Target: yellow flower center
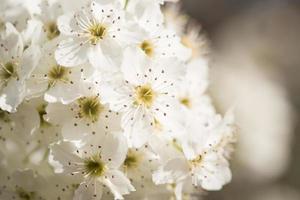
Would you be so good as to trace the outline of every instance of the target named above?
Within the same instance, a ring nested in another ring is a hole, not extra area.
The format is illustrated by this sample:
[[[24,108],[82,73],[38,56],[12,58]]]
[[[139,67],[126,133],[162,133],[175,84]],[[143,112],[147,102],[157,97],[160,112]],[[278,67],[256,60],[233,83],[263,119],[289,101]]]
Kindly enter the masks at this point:
[[[90,27],[89,31],[91,35],[91,40],[90,38],[91,43],[95,45],[96,44],[101,40],[104,38],[107,33],[107,27],[102,24],[94,24],[94,25]]]
[[[49,23],[45,25],[45,29],[47,34],[47,38],[50,40],[51,40],[59,36],[60,34],[60,32],[56,23],[54,22],[49,22]]]
[[[156,95],[155,93],[149,84],[148,84],[141,86],[137,86],[135,89],[135,104],[138,105],[143,105],[148,108],[150,108],[152,105],[154,101]]]
[[[61,81],[64,82],[68,80],[68,76],[69,70],[65,67],[58,65],[56,65],[52,67],[50,71],[49,71],[47,75],[49,79],[49,87],[51,87],[55,85],[57,81]]]
[[[144,41],[140,44],[140,48],[144,51],[146,55],[150,57],[153,56],[154,52],[154,45],[149,41],[146,40]]]
[[[17,64],[12,62],[8,62],[5,64],[1,64],[0,62],[0,79],[5,80],[3,81],[8,81],[9,79],[13,77],[17,77],[17,73],[16,70]]]
[[[79,108],[80,108],[79,112],[79,116],[87,119],[92,121],[93,122],[97,121],[99,117],[101,112],[103,111],[104,107],[97,96],[93,97],[83,97],[78,100],[79,102]]]
[[[199,165],[199,163],[200,165],[203,159],[204,158],[200,155],[199,155],[194,159],[189,161],[189,163],[191,167],[192,168],[193,168]]]
[[[186,98],[181,98],[180,101],[180,103],[187,107],[187,108],[191,108],[191,102],[189,98],[185,97]]]
[[[137,168],[141,159],[141,156],[137,153],[130,149],[127,154],[126,158],[123,164],[126,169],[130,169]]]
[[[107,168],[104,162],[101,160],[99,155],[96,155],[86,159],[84,162],[84,171],[88,176],[93,177],[99,177],[103,175]]]

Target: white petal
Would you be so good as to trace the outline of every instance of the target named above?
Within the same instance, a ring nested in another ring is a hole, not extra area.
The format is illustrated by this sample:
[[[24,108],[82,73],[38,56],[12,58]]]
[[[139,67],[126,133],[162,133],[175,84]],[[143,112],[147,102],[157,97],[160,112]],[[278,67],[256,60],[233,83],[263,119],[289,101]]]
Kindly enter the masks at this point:
[[[8,85],[4,88],[2,90],[0,94],[0,108],[3,110],[10,112],[15,112],[17,108],[22,101],[23,101],[25,94],[25,85],[14,79],[10,81],[9,81]]]
[[[89,184],[84,182],[83,184],[82,182],[76,190],[74,194],[73,200],[84,200],[101,199],[103,190],[102,187],[103,186],[99,184],[98,181],[93,182],[93,184]]]
[[[20,65],[20,73],[19,71],[20,80],[23,80],[28,78],[37,65],[39,61],[41,54],[40,50],[38,46],[32,45],[24,51],[21,67]]]
[[[129,147],[133,147],[138,148],[145,144],[150,138],[153,130],[150,124],[153,122],[153,119],[143,115],[142,109],[140,109],[134,110],[136,109],[129,111],[123,115],[122,120],[122,126],[124,129],[124,133],[127,138]]]
[[[115,71],[119,70],[120,61],[120,53],[121,48],[118,46],[116,46],[116,44],[113,40],[111,44],[110,42],[106,40],[100,42],[102,43],[97,45],[96,46],[93,51],[89,52],[88,56],[89,60],[93,67],[104,71],[108,71],[111,73],[115,72]]]
[[[53,157],[53,161],[57,161],[62,165],[63,169],[66,173],[73,172],[72,170],[70,171],[68,171],[69,162],[76,163],[81,163],[82,161],[79,157],[72,153],[76,151],[76,148],[72,143],[68,142],[61,142],[57,144],[52,144],[50,150],[51,148],[50,153]],[[56,165],[53,165],[53,167],[56,167]],[[61,169],[57,169],[55,170],[59,170]]]
[[[43,24],[40,20],[34,19],[30,19],[32,20],[28,20],[27,25],[27,27],[22,33],[23,38],[25,43],[27,44],[31,43],[32,44],[38,44],[45,39],[45,34],[43,28]]]
[[[65,123],[70,120],[73,113],[68,109],[68,107],[60,103],[55,103],[51,104],[47,104],[49,105],[46,107],[46,115],[44,115],[44,119],[56,125],[60,125],[64,123]]]
[[[57,21],[57,25],[60,32],[65,35],[70,36],[75,35],[77,30],[79,30],[78,25],[76,25],[76,22],[74,18],[74,14],[73,13],[69,13],[58,17]]]
[[[123,199],[123,195],[128,194],[132,191],[135,191],[134,187],[133,187],[128,179],[123,173],[118,170],[110,170],[105,173],[106,178],[103,180],[104,184],[108,186],[113,194],[114,194],[115,199]]]
[[[58,63],[59,64],[66,67],[71,67],[83,64],[83,63],[87,62],[88,59],[89,43],[86,43],[85,39],[75,38],[70,38],[68,39],[63,41],[59,44],[58,48],[55,52],[55,57]]]
[[[191,92],[198,94],[202,94],[207,88],[208,84],[208,64],[206,59],[202,59],[200,58],[192,61],[187,65],[187,69],[186,78],[187,84],[189,84],[189,88],[191,88]]]
[[[107,163],[110,167],[115,169],[119,168],[125,159],[128,147],[125,139],[122,135],[122,133],[110,133],[106,135],[105,135],[100,142],[102,146],[101,156]]]
[[[34,107],[27,105],[29,104],[24,103],[18,108],[18,112],[14,113],[11,115],[11,119],[15,121],[15,131],[19,132],[17,133],[25,134],[26,137],[28,137],[28,134],[32,134],[40,125],[40,120],[39,115],[37,111]]]
[[[124,108],[124,106],[123,105],[130,101],[129,97],[128,99],[129,91],[128,94],[122,94],[127,92],[123,92],[123,93],[116,89],[117,88],[121,88],[122,86],[118,84],[116,84],[117,80],[115,79],[116,82],[115,82],[113,86],[111,83],[105,83],[105,82],[100,85],[100,89],[102,100],[104,103],[108,103],[111,109],[117,112],[118,112]]]
[[[6,31],[5,36],[1,42],[0,51],[0,56],[2,60],[1,62],[5,62],[4,63],[9,61],[13,58],[16,59],[20,58],[23,52],[23,42],[20,34],[19,33],[12,24],[8,23],[6,25]]]
[[[91,135],[94,130],[92,130],[90,126],[88,126],[84,123],[80,121],[80,119],[69,118],[68,121],[63,124],[62,133],[63,137],[67,140],[83,140],[84,137],[87,141],[87,135]]]
[[[222,189],[223,185],[224,185],[231,181],[231,177],[232,177],[227,160],[226,160],[218,155],[218,154],[214,152],[210,152],[206,154],[205,155],[201,165],[197,168],[196,168],[194,172],[193,183],[197,185],[201,185],[204,189],[209,190],[218,190]]]
[[[147,67],[149,67],[150,63],[150,61],[145,54],[138,49],[136,48],[127,48],[125,51],[123,61],[121,67],[121,69],[124,75],[124,79],[135,85],[139,85],[143,83],[144,83],[144,74],[146,71]]]
[[[186,161],[182,158],[177,158],[169,160],[164,166],[163,166],[153,174],[153,180],[156,184],[175,183],[179,181],[184,180],[189,174],[189,168]]]
[[[72,102],[76,99],[81,96],[81,92],[79,88],[79,85],[74,83],[75,84],[57,83],[54,87],[49,89],[45,94],[45,100],[51,103],[53,103],[60,102],[64,104],[68,104]]]

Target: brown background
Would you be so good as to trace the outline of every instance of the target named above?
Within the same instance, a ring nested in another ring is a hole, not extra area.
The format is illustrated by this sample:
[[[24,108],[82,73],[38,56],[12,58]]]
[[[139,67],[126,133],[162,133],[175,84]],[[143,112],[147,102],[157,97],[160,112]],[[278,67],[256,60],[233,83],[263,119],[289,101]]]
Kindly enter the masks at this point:
[[[212,52],[218,51],[218,35],[222,27],[226,26],[227,22],[239,17],[251,9],[255,8],[260,12],[265,12],[265,9],[272,9],[273,5],[280,12],[281,8],[291,7],[300,13],[300,1],[296,0],[275,0],[271,1],[257,0],[182,0],[184,9],[187,13],[200,22],[207,35],[211,41]],[[282,62],[280,68],[278,69],[281,77],[280,82],[287,90],[292,107],[296,114],[296,119],[294,133],[293,145],[291,146],[292,158],[288,168],[284,174],[279,178],[273,181],[273,185],[283,185],[292,188],[297,191],[300,191],[300,122],[300,94],[300,51],[294,52],[293,47],[295,50],[295,45],[299,45],[296,49],[300,47],[300,32],[298,38],[288,39],[283,31],[282,33],[266,32],[263,37],[272,37],[273,34],[279,34],[279,38],[281,37],[285,39],[284,42],[291,46],[289,53],[295,55],[285,55],[295,58],[290,62]],[[212,192],[208,194],[205,199],[214,200],[240,200],[249,199],[255,194],[263,192],[268,189],[271,185],[254,183],[245,179],[241,180],[235,172],[234,168],[242,166],[233,166],[233,182],[227,186],[220,192]],[[291,22],[295,19],[282,16],[283,24]],[[289,27],[289,32],[298,31],[300,25],[300,21],[298,21],[298,27]],[[260,10],[260,5],[267,5]],[[262,24],[263,28],[269,24]],[[256,20],[254,15],[252,20]],[[269,22],[272,23],[272,18]],[[285,56],[283,51],[282,56]],[[242,46],[243,41],[241,41]]]

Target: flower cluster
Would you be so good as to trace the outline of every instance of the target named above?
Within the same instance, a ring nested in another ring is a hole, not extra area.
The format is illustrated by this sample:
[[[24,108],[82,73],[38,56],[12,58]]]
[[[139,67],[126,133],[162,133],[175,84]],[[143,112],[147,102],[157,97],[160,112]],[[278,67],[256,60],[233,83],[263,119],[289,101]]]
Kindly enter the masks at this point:
[[[208,84],[208,63],[203,44],[203,37],[199,35],[197,27],[185,29],[187,22],[170,17],[175,9],[160,10],[165,0],[41,0],[37,1],[2,0],[0,16],[0,193],[0,199],[55,200],[124,199],[162,199],[175,198],[179,200],[197,195],[205,190],[218,190],[232,179],[228,160],[232,151],[232,145],[235,141],[234,119],[230,112],[223,117],[216,112],[206,91]]]

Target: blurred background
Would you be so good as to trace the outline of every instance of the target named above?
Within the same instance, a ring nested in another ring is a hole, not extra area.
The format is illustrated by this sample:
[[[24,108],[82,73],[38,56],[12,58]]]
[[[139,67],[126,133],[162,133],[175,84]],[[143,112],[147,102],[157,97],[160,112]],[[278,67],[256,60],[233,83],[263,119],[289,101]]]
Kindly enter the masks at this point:
[[[217,200],[300,200],[300,133],[300,97],[299,93],[300,89],[300,0],[182,0],[183,9],[201,24],[202,29],[209,39],[211,44],[211,83],[210,92],[218,111],[223,113],[231,107],[235,107],[237,123],[239,128],[239,141],[236,147],[237,149],[232,161],[233,182],[219,192],[211,192],[203,199]]]

